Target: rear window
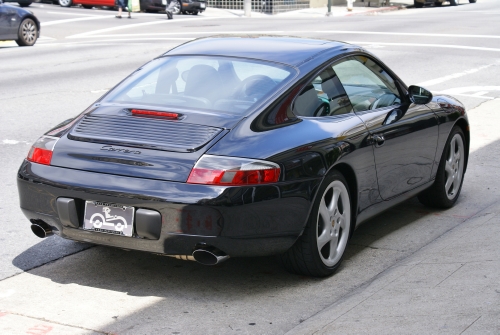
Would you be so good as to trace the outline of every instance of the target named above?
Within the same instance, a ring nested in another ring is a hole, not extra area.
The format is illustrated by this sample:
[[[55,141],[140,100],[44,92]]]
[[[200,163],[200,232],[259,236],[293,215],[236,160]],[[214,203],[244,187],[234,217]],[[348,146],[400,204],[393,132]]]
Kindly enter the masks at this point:
[[[133,103],[162,106],[166,107],[170,106],[191,109],[204,109],[236,114],[242,114],[280,88],[296,74],[293,68],[273,63],[250,60],[221,57],[187,56],[163,57],[152,61],[128,78],[104,98],[103,102]]]

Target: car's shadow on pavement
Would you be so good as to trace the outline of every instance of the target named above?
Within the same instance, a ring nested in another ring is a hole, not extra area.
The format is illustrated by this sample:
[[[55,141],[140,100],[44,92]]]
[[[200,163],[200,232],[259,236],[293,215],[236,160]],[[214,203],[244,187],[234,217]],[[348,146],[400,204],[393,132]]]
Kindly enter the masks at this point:
[[[48,265],[31,270],[31,274],[48,278],[60,284],[75,284],[103,289],[123,292],[135,296],[154,296],[163,297],[180,290],[193,295],[210,292],[230,296],[238,293],[242,287],[252,286],[254,291],[274,291],[280,288],[325,280],[289,274],[279,263],[276,257],[233,258],[216,266],[204,266],[192,261],[185,261],[138,251],[129,251],[107,247],[97,246],[83,252],[77,252],[90,246],[63,240],[58,237],[50,237],[23,252],[13,260],[13,264],[23,270],[29,268],[29,260],[34,256],[52,259],[48,250],[53,250],[53,244],[61,241],[74,244],[75,252]],[[364,251],[388,250],[392,253],[406,253],[419,248],[422,241],[402,238],[398,232],[420,229],[414,226],[415,222],[429,215],[429,211],[415,200],[411,200],[365,223],[355,231],[346,252],[344,262],[338,270],[336,276],[346,271],[351,272],[350,265],[359,262],[358,255]],[[391,234],[396,236],[388,239]]]

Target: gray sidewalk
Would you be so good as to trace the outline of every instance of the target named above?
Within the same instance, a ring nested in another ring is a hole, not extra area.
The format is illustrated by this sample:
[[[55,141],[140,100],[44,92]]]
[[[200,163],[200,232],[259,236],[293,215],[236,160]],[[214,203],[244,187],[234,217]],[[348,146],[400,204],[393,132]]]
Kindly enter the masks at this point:
[[[371,281],[353,291],[339,301],[302,323],[287,334],[476,334],[500,334],[500,201],[498,191],[495,186],[499,171],[500,137],[498,130],[500,100],[496,99],[483,104],[469,113],[472,134],[471,153],[468,170],[465,176],[464,189],[469,195],[467,200],[460,199],[456,208],[448,209],[447,214],[456,214],[454,219],[463,221],[420,250],[401,260],[390,268],[382,272]],[[480,201],[485,201],[491,205],[480,210],[478,206]],[[483,120],[490,120],[487,125]]]

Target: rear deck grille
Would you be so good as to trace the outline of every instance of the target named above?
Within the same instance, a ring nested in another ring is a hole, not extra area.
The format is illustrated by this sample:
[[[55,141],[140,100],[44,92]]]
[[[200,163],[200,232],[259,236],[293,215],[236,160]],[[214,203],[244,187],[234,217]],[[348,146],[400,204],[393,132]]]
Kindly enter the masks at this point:
[[[86,115],[71,131],[68,136],[70,139],[100,143],[122,145],[161,150],[193,152],[199,149],[220,133],[222,129],[208,126],[184,123],[176,121],[165,120],[154,118],[127,116],[93,115]]]

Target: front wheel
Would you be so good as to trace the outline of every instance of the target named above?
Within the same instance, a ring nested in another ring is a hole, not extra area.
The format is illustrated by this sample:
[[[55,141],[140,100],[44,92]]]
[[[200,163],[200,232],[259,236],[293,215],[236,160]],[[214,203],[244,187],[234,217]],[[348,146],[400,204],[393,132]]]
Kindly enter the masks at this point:
[[[476,0],[469,0],[469,3],[475,3],[478,1]]]
[[[59,5],[63,7],[68,7],[72,6],[72,0],[59,0]]]
[[[27,18],[21,22],[18,32],[18,38],[15,42],[20,46],[32,46],[36,43],[38,36],[38,28],[35,23],[32,19]]]
[[[20,7],[27,7],[31,5],[32,3],[33,2],[29,2],[27,3],[18,3]]]
[[[324,180],[319,189],[306,227],[302,235],[290,249],[279,258],[288,271],[297,274],[321,277],[332,275],[341,263],[346,249],[351,230],[351,207],[350,196],[346,180],[340,172],[332,171]]]
[[[455,126],[452,131],[448,139],[441,159],[433,186],[419,195],[418,198],[421,203],[430,207],[443,208],[449,208],[453,206],[457,200],[461,191],[465,168],[465,137],[460,127]]]
[[[459,2],[459,0],[448,0],[450,1],[450,5],[453,6],[457,6]]]
[[[433,4],[437,7],[441,7],[442,6],[442,2],[437,1]]]

